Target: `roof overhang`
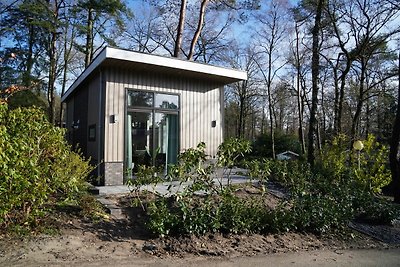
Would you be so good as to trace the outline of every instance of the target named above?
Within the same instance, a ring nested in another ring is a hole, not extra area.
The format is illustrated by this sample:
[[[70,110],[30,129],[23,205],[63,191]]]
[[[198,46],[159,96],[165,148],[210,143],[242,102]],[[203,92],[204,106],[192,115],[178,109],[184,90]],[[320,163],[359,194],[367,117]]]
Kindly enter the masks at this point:
[[[108,47],[105,47],[96,57],[92,62],[74,82],[62,97],[61,101],[65,101],[72,92],[81,84],[100,66],[111,66],[131,68],[140,71],[145,71],[161,73],[174,75],[182,77],[186,76],[187,77],[199,79],[204,79],[211,82],[215,82],[224,85],[244,80],[247,80],[247,72],[238,70],[214,66],[206,64],[179,59],[141,53],[120,49]]]

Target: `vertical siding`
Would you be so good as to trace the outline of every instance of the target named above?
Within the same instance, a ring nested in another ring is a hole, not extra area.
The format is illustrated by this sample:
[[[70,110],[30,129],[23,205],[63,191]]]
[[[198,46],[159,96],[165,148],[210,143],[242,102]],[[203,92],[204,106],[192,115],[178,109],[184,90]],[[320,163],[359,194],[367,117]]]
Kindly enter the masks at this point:
[[[100,102],[99,104],[100,82],[100,75],[98,75],[89,83],[88,104],[87,102],[88,108],[88,126],[95,124],[96,126],[96,141],[87,141],[87,156],[89,156],[98,163],[99,159],[98,158],[98,144],[100,136],[98,132],[99,115],[99,108]]]
[[[72,144],[73,140],[72,132],[74,113],[73,115],[74,109],[74,97],[71,97],[67,100],[66,105],[66,123],[67,135],[67,139],[70,144]]]
[[[223,106],[220,98],[222,91],[218,85],[208,83],[207,81],[202,81],[187,79],[180,77],[174,78],[157,74],[145,73],[138,73],[133,71],[119,69],[107,70],[105,117],[105,162],[122,162],[124,159],[124,130],[125,108],[125,88],[179,94],[180,96],[180,147],[181,151],[191,147],[195,147],[199,142],[204,141],[207,146],[207,154],[212,157],[216,155],[217,147],[222,141],[222,131],[223,127],[221,113]],[[110,115],[118,115],[118,122],[114,123],[110,123]],[[214,119],[217,123],[216,127],[212,128],[211,123]]]
[[[106,77],[107,77],[105,95],[106,102],[105,109],[105,133],[104,162],[122,162],[124,158],[124,133],[123,129],[124,119],[124,89],[120,89],[124,87],[124,80],[125,76],[121,75],[121,73],[113,70],[108,70]],[[114,123],[111,123],[111,115],[115,115],[117,119]]]

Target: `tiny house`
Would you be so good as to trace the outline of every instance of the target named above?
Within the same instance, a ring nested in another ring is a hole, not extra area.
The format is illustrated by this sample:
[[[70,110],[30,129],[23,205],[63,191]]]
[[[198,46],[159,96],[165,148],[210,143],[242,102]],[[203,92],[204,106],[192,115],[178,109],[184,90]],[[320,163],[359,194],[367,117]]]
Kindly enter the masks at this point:
[[[167,167],[177,161],[178,154],[188,148],[194,147],[203,140],[207,146],[206,153],[212,158],[216,156],[218,146],[223,141],[224,85],[248,79],[246,72],[178,59],[139,53],[106,46],[76,80],[62,97],[62,102],[66,103],[66,117],[67,139],[74,147],[78,146],[83,155],[91,159],[96,168],[96,173],[102,185],[116,185],[123,184],[128,174],[137,170],[137,166],[143,164]]]

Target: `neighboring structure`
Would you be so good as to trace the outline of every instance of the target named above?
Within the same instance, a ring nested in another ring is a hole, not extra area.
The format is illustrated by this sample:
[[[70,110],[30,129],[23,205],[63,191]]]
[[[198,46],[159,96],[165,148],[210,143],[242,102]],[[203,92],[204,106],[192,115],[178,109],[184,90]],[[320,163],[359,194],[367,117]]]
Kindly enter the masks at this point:
[[[287,151],[277,154],[277,159],[280,160],[295,160],[299,158],[299,154],[296,153],[291,151]]]
[[[66,116],[67,138],[73,146],[78,145],[85,156],[90,157],[97,168],[97,173],[103,185],[121,185],[131,169],[134,173],[139,164],[166,166],[171,163],[175,163],[179,152],[191,147],[195,147],[201,140],[207,144],[207,155],[215,158],[218,146],[223,140],[224,85],[247,79],[247,72],[224,68],[172,58],[151,55],[113,48],[105,47],[62,97],[62,101],[66,103]]]

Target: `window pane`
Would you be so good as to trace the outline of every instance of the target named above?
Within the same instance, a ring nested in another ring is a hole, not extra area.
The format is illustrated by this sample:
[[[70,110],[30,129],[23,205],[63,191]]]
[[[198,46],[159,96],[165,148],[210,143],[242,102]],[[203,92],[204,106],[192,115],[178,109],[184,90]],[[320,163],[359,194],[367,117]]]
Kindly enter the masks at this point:
[[[177,95],[160,94],[156,94],[155,97],[155,108],[170,109],[178,109],[179,107],[179,96]]]
[[[155,121],[153,147],[155,158],[155,166],[164,166],[166,169],[168,164],[176,163],[177,159],[178,151],[178,115],[176,114],[155,113]]]
[[[153,93],[140,91],[128,91],[128,106],[131,107],[152,107],[153,105]]]
[[[135,173],[139,165],[152,165],[151,151],[152,135],[153,128],[152,123],[153,119],[152,118],[153,113],[149,112],[128,112],[127,117],[126,147],[126,154],[127,168]]]

